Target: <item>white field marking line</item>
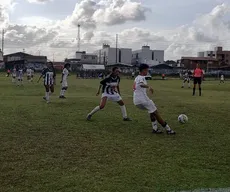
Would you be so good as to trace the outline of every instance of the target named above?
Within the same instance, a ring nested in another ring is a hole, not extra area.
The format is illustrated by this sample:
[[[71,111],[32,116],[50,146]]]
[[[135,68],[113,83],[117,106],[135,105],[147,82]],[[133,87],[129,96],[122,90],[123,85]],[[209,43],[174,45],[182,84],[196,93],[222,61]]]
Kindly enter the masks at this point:
[[[179,191],[182,192],[230,192],[230,188],[218,188],[216,189],[199,189],[187,191]]]

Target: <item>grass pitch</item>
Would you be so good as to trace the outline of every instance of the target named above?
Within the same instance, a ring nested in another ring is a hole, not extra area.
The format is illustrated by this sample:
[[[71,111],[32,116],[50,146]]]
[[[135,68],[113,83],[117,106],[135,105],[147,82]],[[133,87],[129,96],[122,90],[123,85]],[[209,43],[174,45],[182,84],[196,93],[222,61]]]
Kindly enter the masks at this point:
[[[132,102],[132,80],[122,80],[120,85],[122,96],[126,104],[128,113],[133,120],[132,122],[123,122],[119,106],[109,102],[105,109],[97,113],[89,123],[85,119],[87,114],[99,103],[100,97],[95,96],[100,80],[81,80],[71,76],[69,80],[70,87],[66,94],[67,100],[58,100],[60,88],[59,83],[56,87],[55,93],[51,98],[51,103],[47,105],[42,99],[45,93],[42,84],[25,82],[23,87],[13,86],[10,79],[1,74],[0,81],[0,92],[1,96],[0,109],[0,192],[7,192],[98,192],[165,192],[206,188],[223,188],[230,187],[230,83],[220,85],[213,81],[207,81],[203,83],[203,96],[191,97],[192,90],[187,88],[181,89],[181,81],[176,80],[156,81],[149,81],[155,90],[153,99],[162,115],[173,129],[177,132],[177,136],[157,135],[151,135],[151,126],[147,112],[135,108]],[[189,118],[189,122],[184,125],[178,123],[177,118],[180,113],[185,113]]]

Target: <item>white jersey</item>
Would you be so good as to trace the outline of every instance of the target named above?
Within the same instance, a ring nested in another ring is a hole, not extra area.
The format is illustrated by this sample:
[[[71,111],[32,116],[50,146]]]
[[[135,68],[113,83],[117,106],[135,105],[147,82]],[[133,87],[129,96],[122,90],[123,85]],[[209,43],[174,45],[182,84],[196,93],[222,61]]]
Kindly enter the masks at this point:
[[[69,71],[65,68],[64,67],[62,74],[63,74],[63,78],[62,81],[66,81],[67,83],[68,74],[69,76]]]
[[[16,77],[16,73],[17,73],[16,69],[14,68],[12,72],[12,77]]]
[[[133,101],[135,105],[138,105],[149,101],[150,100],[147,94],[147,89],[140,86],[142,85],[144,85],[142,84],[147,85],[147,80],[146,82],[145,76],[138,75],[135,79],[133,89],[134,92],[133,97]]]
[[[32,74],[32,70],[31,69],[27,69],[26,73],[27,71],[27,76],[31,76]]]
[[[18,72],[18,79],[22,79],[23,77],[23,69],[19,69]]]
[[[224,75],[221,75],[221,80],[224,81]]]

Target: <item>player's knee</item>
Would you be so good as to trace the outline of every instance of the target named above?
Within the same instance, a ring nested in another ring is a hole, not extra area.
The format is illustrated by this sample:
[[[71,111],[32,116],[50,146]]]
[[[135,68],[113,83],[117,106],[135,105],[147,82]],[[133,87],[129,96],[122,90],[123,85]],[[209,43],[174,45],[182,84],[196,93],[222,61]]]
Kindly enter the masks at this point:
[[[124,106],[125,105],[123,101],[122,100],[117,103],[121,106]]]
[[[103,104],[102,104],[99,106],[100,110],[104,109],[105,105]]]

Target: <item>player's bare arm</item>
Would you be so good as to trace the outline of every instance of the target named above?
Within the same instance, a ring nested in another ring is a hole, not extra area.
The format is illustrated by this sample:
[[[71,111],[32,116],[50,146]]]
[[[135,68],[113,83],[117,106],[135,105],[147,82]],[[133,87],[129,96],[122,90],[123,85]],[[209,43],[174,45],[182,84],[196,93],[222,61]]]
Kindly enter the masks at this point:
[[[96,95],[97,97],[100,93],[100,91],[102,86],[101,83],[98,89],[98,93],[97,91]]]
[[[145,88],[149,89],[149,90],[152,95],[154,91],[153,88],[147,85],[143,84],[139,85],[143,88]]]
[[[120,96],[120,88],[118,84],[117,86],[117,90]]]
[[[64,74],[62,72],[62,75],[60,83],[64,82],[63,81]]]
[[[39,83],[41,78],[44,76],[42,75],[41,75],[38,80],[37,83]]]

